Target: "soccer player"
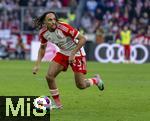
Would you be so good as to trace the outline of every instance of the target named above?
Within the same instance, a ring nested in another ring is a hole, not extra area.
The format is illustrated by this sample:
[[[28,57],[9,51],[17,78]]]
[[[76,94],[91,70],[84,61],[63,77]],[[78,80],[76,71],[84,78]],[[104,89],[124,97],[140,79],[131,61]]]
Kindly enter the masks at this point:
[[[41,43],[38,53],[38,57],[34,67],[33,68],[33,74],[36,74],[39,69],[41,61],[45,53],[46,45],[47,47],[47,42],[49,41],[57,45],[60,49],[60,51],[56,53],[56,55],[53,59],[46,76],[46,80],[47,80],[50,92],[58,109],[62,108],[62,104],[60,100],[59,91],[56,84],[56,80],[55,79],[58,74],[63,71],[66,71],[69,65],[71,66],[74,73],[75,82],[77,87],[80,89],[85,89],[93,85],[96,85],[99,89],[100,90],[104,90],[104,84],[99,75],[94,75],[96,76],[88,79],[84,77],[87,72],[86,69],[86,62],[84,49],[83,47],[86,41],[85,37],[79,33],[79,31],[68,24],[59,21],[55,12],[49,11],[50,12],[45,12],[43,15],[36,19],[35,20],[35,24],[36,24],[38,28],[40,28],[39,36]]]

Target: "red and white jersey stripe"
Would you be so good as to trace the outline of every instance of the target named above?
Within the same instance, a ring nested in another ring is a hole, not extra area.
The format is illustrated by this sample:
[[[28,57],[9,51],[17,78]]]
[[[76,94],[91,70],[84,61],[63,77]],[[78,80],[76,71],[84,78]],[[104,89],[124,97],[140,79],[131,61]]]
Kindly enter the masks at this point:
[[[80,32],[68,24],[67,23],[59,22],[55,31],[53,32],[51,32],[45,27],[42,28],[39,33],[39,37],[41,42],[41,44],[45,44],[49,41],[55,44],[59,47],[60,51],[60,53],[64,54],[65,55],[70,56],[72,50],[77,46],[78,40],[79,39],[76,39],[79,33]],[[79,52],[76,53],[76,56],[85,56],[85,52],[83,47],[82,47]]]

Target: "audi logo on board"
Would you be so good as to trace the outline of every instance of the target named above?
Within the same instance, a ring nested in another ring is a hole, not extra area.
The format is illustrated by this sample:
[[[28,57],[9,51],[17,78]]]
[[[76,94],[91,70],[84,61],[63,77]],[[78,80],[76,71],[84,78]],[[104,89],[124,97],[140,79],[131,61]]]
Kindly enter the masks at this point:
[[[112,62],[113,63],[120,63],[125,61],[124,56],[124,49],[122,45],[118,44],[110,44],[105,43],[98,45],[95,49],[95,57],[97,61],[104,63]],[[138,44],[134,45],[131,45],[131,48],[130,61],[136,64],[140,64],[145,63],[149,56],[149,52],[147,48],[144,45]],[[143,51],[143,56],[139,59],[138,57],[137,59],[138,53],[138,48],[141,51]],[[102,49],[106,49],[106,51],[102,54],[104,55],[105,53],[105,58],[103,57],[102,56],[100,53],[102,50]],[[117,58],[115,57],[116,55],[117,57]],[[118,51],[115,51],[116,50]]]

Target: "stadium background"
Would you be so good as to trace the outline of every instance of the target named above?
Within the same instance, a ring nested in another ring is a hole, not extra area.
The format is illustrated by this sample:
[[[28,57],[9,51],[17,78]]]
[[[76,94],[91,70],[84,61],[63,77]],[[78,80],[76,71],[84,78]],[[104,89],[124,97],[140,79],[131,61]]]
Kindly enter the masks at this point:
[[[57,13],[61,20],[69,23],[75,27],[87,37],[87,42],[85,46],[85,49],[87,53],[88,67],[88,72],[87,76],[91,76],[96,73],[100,73],[105,82],[106,90],[102,94],[94,87],[81,92],[74,86],[73,75],[70,68],[67,73],[60,74],[57,80],[64,106],[63,111],[53,111],[51,115],[52,121],[120,121],[149,121],[150,105],[149,90],[150,83],[149,66],[150,66],[149,62],[150,58],[147,59],[146,63],[139,65],[133,63],[125,64],[116,64],[108,63],[106,64],[95,62],[94,51],[96,46],[106,43],[112,44],[118,42],[119,35],[124,25],[129,27],[132,34],[131,44],[139,44],[143,45],[148,49],[148,53],[150,53],[150,24],[149,16],[150,0],[0,0],[0,95],[20,96],[29,95],[33,96],[36,95],[49,95],[48,88],[44,77],[48,67],[49,63],[47,62],[42,63],[41,68],[38,75],[34,76],[32,74],[32,69],[34,62],[30,61],[31,57],[31,49],[32,42],[39,42],[38,37],[38,32],[33,25],[33,19],[37,16],[41,15],[44,11],[53,10]],[[141,51],[138,56],[142,56]]]
[[[13,59],[17,58],[30,59],[31,43],[35,41],[39,41],[38,36],[38,31],[34,28],[33,19],[38,16],[39,16],[45,11],[51,10],[55,11],[58,15],[61,21],[64,21],[79,29],[83,33],[87,36],[87,42],[85,46],[85,49],[87,53],[87,60],[95,60],[94,54],[94,50],[97,45],[104,42],[109,43],[116,43],[120,35],[121,31],[123,31],[123,26],[128,26],[132,34],[131,39],[131,44],[144,44],[149,49],[150,44],[150,40],[149,35],[150,35],[149,16],[149,7],[150,5],[149,0],[80,0],[37,0],[39,1],[33,0],[0,0],[0,40],[1,52],[0,57]],[[146,61],[150,61],[149,57]]]

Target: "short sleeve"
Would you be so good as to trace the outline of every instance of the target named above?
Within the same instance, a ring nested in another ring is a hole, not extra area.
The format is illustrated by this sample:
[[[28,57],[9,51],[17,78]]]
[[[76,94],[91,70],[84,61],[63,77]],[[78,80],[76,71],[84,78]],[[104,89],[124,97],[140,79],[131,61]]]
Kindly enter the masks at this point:
[[[60,23],[58,27],[59,29],[63,31],[63,33],[67,36],[69,36],[73,39],[77,38],[77,37],[79,33],[79,31],[70,25],[65,23]]]
[[[43,35],[47,29],[46,28],[42,28],[39,33],[39,39],[41,43],[42,44],[46,44],[47,42],[47,41],[43,36]]]
[[[74,39],[77,38],[77,37],[79,33],[79,31],[71,26],[68,27],[69,29],[68,35],[72,38]]]
[[[47,40],[42,36],[44,35],[40,34],[39,37],[41,44],[46,44],[47,42]]]

